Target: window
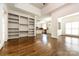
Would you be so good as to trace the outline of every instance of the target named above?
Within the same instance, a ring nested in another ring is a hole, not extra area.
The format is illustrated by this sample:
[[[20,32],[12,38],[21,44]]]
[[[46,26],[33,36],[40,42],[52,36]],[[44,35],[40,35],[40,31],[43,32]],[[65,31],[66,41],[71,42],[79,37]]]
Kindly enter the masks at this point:
[[[71,23],[66,23],[65,26],[66,31],[64,32],[67,34],[78,35],[79,33],[79,22],[69,22]]]
[[[65,25],[66,28],[66,32],[65,30],[66,34],[71,34],[71,23],[66,23],[66,27]]]

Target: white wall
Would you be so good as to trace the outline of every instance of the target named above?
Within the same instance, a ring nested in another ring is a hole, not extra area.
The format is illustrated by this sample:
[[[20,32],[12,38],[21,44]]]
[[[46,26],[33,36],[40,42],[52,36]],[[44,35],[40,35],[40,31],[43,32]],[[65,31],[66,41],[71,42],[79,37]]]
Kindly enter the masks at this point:
[[[52,25],[50,20],[49,22],[47,22],[48,31],[47,31],[50,35],[51,33],[51,29]]]
[[[41,15],[41,10],[36,7],[35,7],[32,5],[28,3],[24,4],[25,3],[21,3],[19,4],[15,4],[15,7],[19,8],[28,12],[32,13],[36,15],[40,15],[39,16]]]
[[[78,12],[79,12],[79,7],[78,9],[79,5],[79,4],[75,3],[77,4],[70,4],[66,5],[60,9],[59,9],[54,12],[53,11],[51,15],[52,19],[52,34],[51,32],[52,36],[52,37],[57,38],[57,27],[58,23],[57,25],[57,19],[64,16]]]
[[[67,23],[65,22],[72,22],[79,21],[79,14],[71,16],[68,17],[64,17],[63,20],[62,18],[63,22]]]
[[[3,48],[1,47],[5,44],[4,43],[7,39],[7,12],[5,4],[0,4],[0,48]]]
[[[61,25],[62,23],[61,28],[62,26],[61,30],[62,30],[61,34],[64,35],[65,35],[65,24],[69,22],[79,22],[79,14],[71,16],[68,17],[65,17],[60,20],[62,20]],[[75,24],[74,23],[74,25],[75,25]]]

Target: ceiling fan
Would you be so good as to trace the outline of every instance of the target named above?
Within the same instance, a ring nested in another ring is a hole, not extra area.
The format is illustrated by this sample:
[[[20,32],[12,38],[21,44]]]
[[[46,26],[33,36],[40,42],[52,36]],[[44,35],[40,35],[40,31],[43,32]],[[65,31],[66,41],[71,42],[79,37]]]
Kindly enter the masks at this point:
[[[43,3],[43,5],[46,5],[46,3]]]

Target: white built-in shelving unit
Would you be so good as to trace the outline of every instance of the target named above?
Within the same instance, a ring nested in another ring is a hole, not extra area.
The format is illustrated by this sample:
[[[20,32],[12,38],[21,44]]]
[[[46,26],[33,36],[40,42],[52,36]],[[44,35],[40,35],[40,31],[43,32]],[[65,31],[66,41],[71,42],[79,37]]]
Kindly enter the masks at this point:
[[[35,23],[34,25],[34,19],[33,18],[29,18],[28,23],[29,27],[28,25],[28,36],[30,36],[34,35],[34,27]]]
[[[35,19],[31,17],[27,16],[19,15],[12,13],[8,13],[8,39],[12,39],[17,38],[30,36],[28,37],[32,36],[35,36]]]

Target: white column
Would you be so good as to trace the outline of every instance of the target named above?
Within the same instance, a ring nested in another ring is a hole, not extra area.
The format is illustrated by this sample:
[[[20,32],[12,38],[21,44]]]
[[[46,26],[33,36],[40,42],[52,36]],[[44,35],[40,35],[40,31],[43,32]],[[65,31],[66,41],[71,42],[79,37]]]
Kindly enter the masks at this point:
[[[8,35],[7,34],[8,30],[7,32],[7,21],[6,14],[7,14],[5,10],[6,5],[1,3],[0,6],[0,49],[3,47],[4,43],[7,38]]]

